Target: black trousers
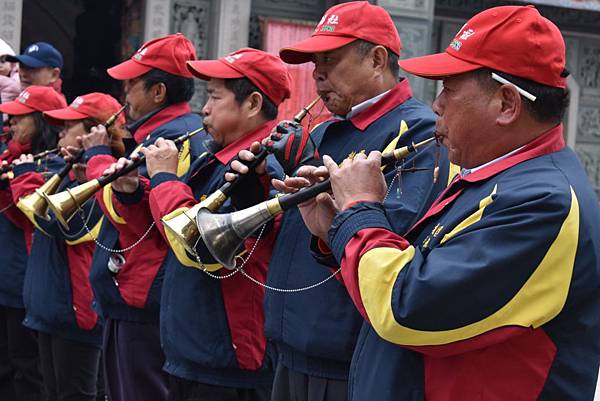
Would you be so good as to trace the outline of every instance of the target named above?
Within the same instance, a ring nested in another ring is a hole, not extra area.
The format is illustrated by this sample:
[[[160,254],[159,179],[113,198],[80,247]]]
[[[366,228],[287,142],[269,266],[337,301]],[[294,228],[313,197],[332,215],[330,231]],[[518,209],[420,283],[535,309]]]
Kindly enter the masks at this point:
[[[166,401],[168,396],[168,383],[167,375],[162,369],[164,358],[160,344],[158,323],[138,323],[111,319],[107,319],[104,326],[103,345],[103,355],[104,377],[107,399],[111,401]]]
[[[344,401],[348,399],[348,381],[329,379],[308,375],[290,370],[278,362],[275,374],[271,401]]]
[[[45,399],[41,373],[39,365],[37,333],[23,326],[22,322],[25,316],[25,309],[4,306],[0,306],[0,400],[7,401],[39,401]]]
[[[175,376],[169,375],[169,401],[267,401],[270,399],[271,389],[271,385],[259,385],[252,389],[217,386],[186,380]]]
[[[58,336],[39,332],[38,339],[43,379],[48,401],[96,401],[97,382],[101,349],[74,341],[67,340]]]

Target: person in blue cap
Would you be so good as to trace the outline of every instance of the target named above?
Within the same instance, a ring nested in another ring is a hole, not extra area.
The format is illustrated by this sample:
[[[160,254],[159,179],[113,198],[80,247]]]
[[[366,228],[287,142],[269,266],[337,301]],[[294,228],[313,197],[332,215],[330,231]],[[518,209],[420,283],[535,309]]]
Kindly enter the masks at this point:
[[[57,92],[61,93],[62,80],[60,78],[61,70],[63,67],[63,59],[62,55],[55,47],[48,43],[44,42],[38,42],[29,45],[21,55],[15,56],[6,56],[6,61],[19,62],[19,73],[22,90],[31,85],[50,86],[54,88]]]

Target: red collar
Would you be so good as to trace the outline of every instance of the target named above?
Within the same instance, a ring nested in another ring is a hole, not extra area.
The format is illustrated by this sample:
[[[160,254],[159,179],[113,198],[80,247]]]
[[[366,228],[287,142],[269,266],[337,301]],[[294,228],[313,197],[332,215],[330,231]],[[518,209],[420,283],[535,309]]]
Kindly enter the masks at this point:
[[[10,140],[7,145],[7,149],[0,155],[0,160],[4,161],[5,160],[9,163],[18,158],[22,154],[30,154],[32,150],[31,149],[31,143],[21,144],[15,140]]]
[[[350,120],[353,125],[360,130],[363,131],[371,124],[382,116],[412,97],[412,91],[408,79],[405,78],[397,84],[381,99],[371,106],[354,116]]]
[[[565,144],[563,134],[563,125],[560,124],[546,132],[524,146],[517,152],[507,158],[483,168],[461,179],[468,182],[474,182],[481,181],[524,161],[540,156],[558,151],[564,148]]]
[[[168,106],[151,117],[135,130],[134,137],[137,143],[141,143],[156,129],[174,119],[183,115],[191,112],[191,108],[187,102],[181,102]]]
[[[228,164],[234,157],[238,155],[239,151],[244,149],[248,149],[253,142],[257,141],[259,142],[266,137],[269,136],[276,123],[273,119],[258,127],[253,131],[246,134],[216,153],[215,156],[223,165]]]
[[[409,232],[413,230],[426,220],[442,211],[457,198],[463,192],[465,182],[471,183],[485,180],[524,161],[555,152],[559,151],[565,147],[563,135],[563,124],[559,125],[551,129],[524,146],[517,152],[509,157],[466,176],[466,177],[455,178],[445,190],[439,195],[430,208],[422,218],[410,228]],[[456,185],[461,186],[457,190]]]

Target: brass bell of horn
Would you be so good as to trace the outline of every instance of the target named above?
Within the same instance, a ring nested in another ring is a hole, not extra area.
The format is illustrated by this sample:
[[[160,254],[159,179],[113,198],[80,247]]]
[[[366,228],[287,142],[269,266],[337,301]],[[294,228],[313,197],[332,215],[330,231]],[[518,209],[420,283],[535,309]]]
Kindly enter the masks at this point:
[[[42,186],[38,188],[32,193],[20,199],[16,206],[26,215],[32,214],[38,217],[46,220],[50,220],[48,213],[48,205],[44,197],[44,194],[52,194],[56,192],[63,178],[56,174],[49,179]]]
[[[197,225],[205,245],[208,250],[217,262],[229,269],[236,268],[235,257],[243,245],[244,240],[259,229],[262,225],[268,222],[276,216],[281,210],[276,202],[270,200],[248,208],[230,213],[220,214],[216,214],[205,208],[200,209],[197,214],[196,219]]]
[[[64,191],[53,195],[48,195],[44,193],[39,194],[46,200],[48,206],[53,212],[57,219],[65,229],[69,229],[68,223],[85,202],[92,197],[101,187],[100,183],[95,179],[73,188],[68,188]]]

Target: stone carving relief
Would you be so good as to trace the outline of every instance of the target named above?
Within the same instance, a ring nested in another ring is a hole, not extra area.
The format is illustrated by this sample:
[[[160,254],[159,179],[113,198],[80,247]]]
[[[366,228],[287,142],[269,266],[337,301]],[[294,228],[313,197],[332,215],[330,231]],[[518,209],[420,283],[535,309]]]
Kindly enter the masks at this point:
[[[600,197],[600,146],[583,145],[576,145],[576,151],[582,164],[588,175],[596,191],[596,192]]]
[[[199,59],[204,59],[208,58],[208,35],[211,29],[210,22],[210,0],[177,0],[173,2],[171,10],[171,17],[172,24],[171,32],[180,32],[193,42]],[[206,101],[206,82],[195,79],[195,92],[190,104],[194,112],[199,112]]]
[[[22,0],[0,0],[0,25],[0,37],[10,45],[17,54],[20,53],[21,24],[22,8]]]
[[[378,0],[377,4],[383,7],[393,15],[396,14],[400,16],[411,16],[415,17],[428,18],[432,10],[433,4],[433,0]]]
[[[582,39],[580,45],[579,70],[578,68],[579,82],[582,87],[584,96],[596,96],[600,97],[600,40],[594,40]]]
[[[600,107],[596,106],[592,107],[581,107],[579,111],[578,126],[578,141],[589,142],[600,142]]]
[[[429,46],[429,26],[427,21],[418,22],[418,21],[394,18],[394,21],[399,32],[403,45],[401,52],[401,58],[404,59],[427,54]],[[421,78],[409,75],[409,79],[415,96],[419,99],[427,98],[425,91],[425,81]]]

